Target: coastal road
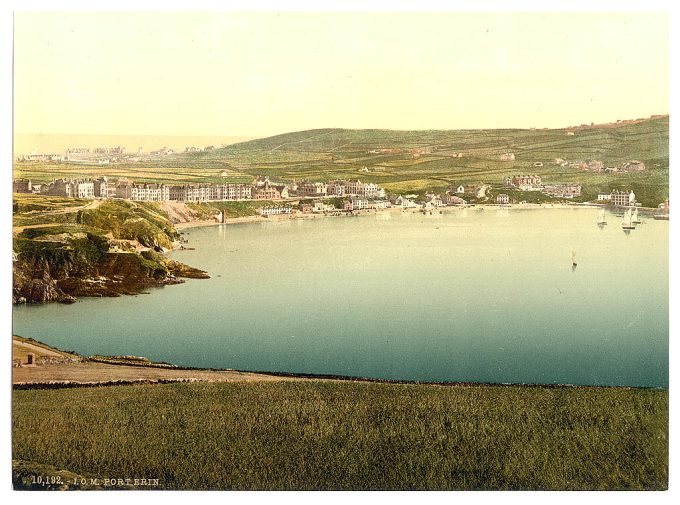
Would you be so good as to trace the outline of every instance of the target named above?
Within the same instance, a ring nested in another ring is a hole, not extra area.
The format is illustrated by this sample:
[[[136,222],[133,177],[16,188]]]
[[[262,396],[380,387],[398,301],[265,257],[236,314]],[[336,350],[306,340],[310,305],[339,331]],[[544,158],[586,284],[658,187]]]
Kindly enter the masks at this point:
[[[142,366],[121,365],[86,361],[69,363],[49,364],[27,367],[21,367],[13,368],[13,384],[38,384],[53,383],[98,385],[114,383],[128,383],[170,381],[203,382],[238,382],[295,380],[293,378],[236,371],[188,370]]]
[[[27,342],[21,341],[17,339],[12,339],[13,346],[17,346],[26,350],[47,356],[60,358],[71,355],[54,350]]]

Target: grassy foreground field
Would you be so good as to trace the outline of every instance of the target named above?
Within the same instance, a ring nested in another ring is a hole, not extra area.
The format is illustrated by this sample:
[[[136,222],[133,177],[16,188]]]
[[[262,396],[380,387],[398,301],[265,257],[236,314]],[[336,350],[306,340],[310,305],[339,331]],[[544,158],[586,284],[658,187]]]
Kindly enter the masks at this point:
[[[13,452],[16,487],[21,487],[20,474],[27,483],[31,473],[57,472],[101,479],[157,479],[161,489],[523,489],[666,489],[668,477],[668,391],[603,388],[415,385],[303,380],[268,383],[172,384],[70,389],[13,391]]]

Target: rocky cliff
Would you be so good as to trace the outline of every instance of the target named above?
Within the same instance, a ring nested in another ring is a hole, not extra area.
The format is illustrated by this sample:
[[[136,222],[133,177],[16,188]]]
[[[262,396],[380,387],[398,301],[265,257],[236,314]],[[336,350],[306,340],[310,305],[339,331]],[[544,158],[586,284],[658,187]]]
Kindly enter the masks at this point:
[[[152,207],[135,205],[128,202],[107,202],[95,208],[73,213],[73,223],[29,225],[15,230],[13,248],[13,303],[44,303],[53,301],[70,303],[83,296],[115,296],[138,293],[150,287],[181,283],[183,278],[208,278],[207,273],[167,258],[160,252],[172,246],[178,235],[172,224]]]
[[[124,294],[136,294],[150,287],[181,283],[182,277],[207,278],[207,273],[171,260],[151,250],[136,252],[108,252],[108,243],[94,234],[84,239],[69,237],[60,242],[38,241],[31,242],[24,239],[15,239],[15,254],[13,280],[13,303],[42,303],[54,301],[69,303],[82,296],[118,296]]]

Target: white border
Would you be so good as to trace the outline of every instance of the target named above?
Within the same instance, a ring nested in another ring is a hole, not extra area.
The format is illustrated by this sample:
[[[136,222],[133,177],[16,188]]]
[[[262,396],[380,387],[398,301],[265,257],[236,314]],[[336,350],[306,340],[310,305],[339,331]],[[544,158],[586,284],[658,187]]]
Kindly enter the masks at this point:
[[[473,11],[481,12],[502,11],[588,12],[605,11],[620,12],[665,11],[671,13],[671,82],[670,91],[679,88],[675,62],[678,58],[677,3],[670,0],[579,0],[550,2],[530,0],[462,0],[458,1],[426,0],[419,2],[411,0],[340,0],[323,1],[301,0],[293,1],[237,0],[225,2],[194,0],[190,2],[135,0],[93,2],[84,0],[39,1],[31,0],[22,1],[10,0],[0,10],[0,116],[0,130],[2,137],[0,144],[0,158],[4,172],[3,189],[8,195],[0,206],[2,229],[5,239],[0,258],[3,286],[0,297],[7,333],[11,333],[11,272],[7,271],[10,264],[11,222],[12,119],[12,75],[10,71],[12,54],[12,11],[92,10],[129,11],[208,11],[212,10],[269,11]],[[382,493],[378,495],[360,492],[323,494],[313,493],[243,493],[213,493],[179,492],[148,495],[141,492],[121,492],[98,493],[94,496],[87,492],[69,493],[17,493],[11,491],[10,409],[5,409],[2,417],[2,463],[0,467],[0,481],[7,500],[30,503],[47,500],[59,503],[71,503],[94,499],[110,503],[122,499],[136,502],[144,499],[181,500],[191,499],[248,502],[273,500],[294,503],[315,503],[320,502],[341,503],[382,499],[400,502],[423,500],[434,503],[466,502],[491,499],[511,503],[557,503],[614,501],[623,504],[676,501],[678,485],[675,458],[679,453],[675,426],[676,400],[671,392],[670,480],[668,492],[638,494],[634,492],[544,493],[517,492],[507,493],[492,492],[483,494],[467,492],[413,494],[401,493]],[[678,251],[676,224],[670,221],[671,264],[670,269],[670,342],[671,350],[670,383],[675,385],[674,365],[677,361],[677,317],[673,311],[677,299],[675,286],[677,271],[674,253]],[[671,165],[678,157],[675,122],[671,119]],[[4,369],[10,379],[2,390],[2,401],[5,406],[10,406],[11,370]],[[676,94],[671,92],[671,115],[674,119],[678,112]],[[3,347],[4,362],[8,368],[10,361],[4,353],[11,350],[8,338]],[[674,167],[670,172],[672,189],[675,185]]]

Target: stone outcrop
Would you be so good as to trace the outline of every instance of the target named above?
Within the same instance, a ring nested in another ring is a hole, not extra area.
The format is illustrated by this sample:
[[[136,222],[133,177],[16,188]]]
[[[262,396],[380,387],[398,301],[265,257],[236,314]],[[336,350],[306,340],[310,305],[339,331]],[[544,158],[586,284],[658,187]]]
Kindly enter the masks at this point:
[[[207,273],[167,258],[153,251],[110,253],[105,249],[109,246],[96,242],[102,237],[97,237],[94,244],[67,240],[62,243],[42,242],[28,243],[15,240],[16,255],[13,272],[13,303],[43,303],[52,302],[71,303],[81,296],[119,296],[125,294],[137,294],[147,288],[181,283],[183,278],[209,278]]]

